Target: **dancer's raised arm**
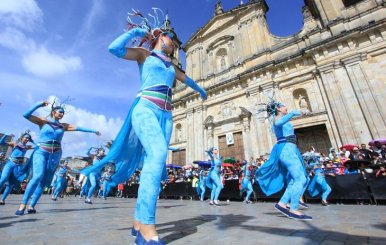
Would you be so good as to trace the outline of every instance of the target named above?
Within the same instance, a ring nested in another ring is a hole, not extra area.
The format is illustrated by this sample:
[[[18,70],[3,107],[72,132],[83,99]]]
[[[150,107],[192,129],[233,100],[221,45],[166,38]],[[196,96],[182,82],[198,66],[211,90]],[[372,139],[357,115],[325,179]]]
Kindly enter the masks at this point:
[[[126,32],[117,38],[110,44],[108,48],[109,52],[118,57],[124,59],[138,61],[139,63],[143,63],[143,62],[150,53],[148,50],[141,48],[126,48],[127,43],[131,41],[133,39],[137,37],[145,38],[147,39],[151,39],[151,35],[147,30],[137,27]]]
[[[34,112],[35,111],[39,108],[47,106],[49,103],[46,101],[42,102],[40,102],[34,106],[30,108],[30,109],[23,114],[23,118],[24,117],[33,123],[38,125],[41,126],[47,122],[47,121],[45,118],[41,117],[39,117],[32,115]]]

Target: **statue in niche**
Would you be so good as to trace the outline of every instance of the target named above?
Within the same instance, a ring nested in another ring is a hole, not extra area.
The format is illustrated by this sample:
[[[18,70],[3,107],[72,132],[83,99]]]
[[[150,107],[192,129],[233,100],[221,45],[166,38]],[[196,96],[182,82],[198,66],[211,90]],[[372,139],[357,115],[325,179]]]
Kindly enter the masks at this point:
[[[178,130],[177,128],[177,141],[179,142],[183,141],[183,137],[182,130],[180,127]]]
[[[221,70],[224,70],[226,67],[225,57],[224,54],[221,58]]]
[[[303,6],[302,11],[304,19],[311,17],[312,17],[312,15],[308,6]]]
[[[300,110],[301,111],[306,114],[309,114],[310,112],[308,102],[306,100],[305,96],[304,96],[300,94],[299,95],[299,103],[298,101]]]

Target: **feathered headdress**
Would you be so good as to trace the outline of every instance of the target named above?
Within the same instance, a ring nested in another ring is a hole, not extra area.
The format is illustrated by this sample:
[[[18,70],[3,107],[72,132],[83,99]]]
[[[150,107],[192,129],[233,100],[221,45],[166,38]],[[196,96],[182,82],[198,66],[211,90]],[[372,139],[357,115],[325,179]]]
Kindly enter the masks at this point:
[[[33,142],[33,141],[32,137],[30,133],[30,130],[26,130],[26,131],[22,133],[19,139],[20,140],[23,138],[28,138],[30,142],[34,143]]]
[[[259,109],[258,109],[255,115],[258,119],[267,119],[275,115],[276,115],[277,109],[277,108],[285,106],[284,105],[284,104],[280,102],[274,100],[273,97],[267,96],[269,98],[269,102],[265,103],[259,103],[258,105],[263,107]],[[259,114],[266,112],[267,114],[259,117]]]
[[[137,27],[148,30],[152,35],[154,39],[150,42],[145,38],[134,39],[132,42],[132,46],[143,47],[151,50],[152,42],[158,38],[160,34],[165,33],[170,33],[172,39],[175,34],[173,30],[170,25],[170,21],[167,13],[166,16],[161,9],[153,7],[152,10],[153,10],[152,14],[148,14],[149,18],[145,17],[139,10],[132,9],[132,12],[129,12],[127,19],[128,26],[126,31]]]
[[[68,96],[67,98],[59,103],[57,100],[57,98],[55,98],[51,106],[51,111],[54,111],[59,109],[63,109],[65,112],[66,103],[70,102],[71,100]]]
[[[104,152],[105,150],[106,149],[102,146],[98,147],[97,148],[96,146],[95,151],[97,154],[98,152],[103,150]]]
[[[66,105],[72,100],[69,96],[64,99],[65,100],[60,100],[60,99],[54,96],[50,96],[48,100],[49,102],[53,101],[52,102],[50,109],[49,108],[50,114],[47,116],[51,116],[53,111],[59,110],[63,110],[66,113],[68,113],[68,108],[67,110]]]

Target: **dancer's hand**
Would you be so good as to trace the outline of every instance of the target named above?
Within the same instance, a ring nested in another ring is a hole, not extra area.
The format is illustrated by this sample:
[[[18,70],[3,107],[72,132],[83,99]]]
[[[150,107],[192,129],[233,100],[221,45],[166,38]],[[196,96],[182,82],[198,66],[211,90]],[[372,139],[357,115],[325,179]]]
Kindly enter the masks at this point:
[[[48,101],[44,101],[43,103],[42,101],[42,107],[48,106],[49,104],[49,102]]]
[[[96,131],[95,134],[99,136],[102,134],[98,131]]]
[[[206,100],[207,98],[207,94],[205,90],[201,90],[203,91],[199,91],[200,95],[200,97],[203,99],[201,100]]]

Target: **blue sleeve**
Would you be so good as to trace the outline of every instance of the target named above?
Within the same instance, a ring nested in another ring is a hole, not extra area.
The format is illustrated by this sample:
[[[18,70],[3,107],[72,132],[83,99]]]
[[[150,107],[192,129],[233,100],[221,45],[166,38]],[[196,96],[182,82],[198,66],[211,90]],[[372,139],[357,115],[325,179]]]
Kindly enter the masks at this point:
[[[8,135],[4,134],[0,140],[0,145],[4,145],[7,143],[5,141]]]
[[[295,110],[293,111],[292,111],[287,114],[276,121],[274,123],[275,126],[281,126],[290,121],[293,117],[298,116],[302,115],[301,114],[300,111]]]
[[[41,107],[42,107],[44,102],[41,102],[37,104],[24,113],[23,116],[24,117],[27,119],[29,119],[29,118],[33,113],[36,110]]]
[[[144,29],[138,28],[134,28],[123,34],[117,38],[110,44],[108,48],[109,52],[116,56],[120,58],[123,58],[126,54],[126,44],[131,40],[136,37],[145,37],[147,33],[148,32]]]
[[[80,127],[76,127],[75,131],[86,132],[93,133],[97,133],[97,131],[96,130]]]
[[[194,90],[199,93],[202,99],[205,100],[207,99],[207,94],[205,90],[201,87],[194,81],[189,77],[187,75],[186,78],[184,82],[185,84]]]
[[[214,160],[214,156],[213,155],[210,151],[206,151],[212,161]]]

